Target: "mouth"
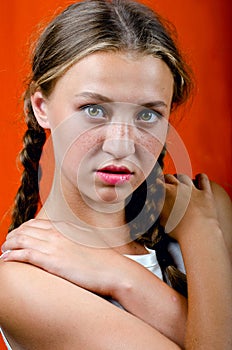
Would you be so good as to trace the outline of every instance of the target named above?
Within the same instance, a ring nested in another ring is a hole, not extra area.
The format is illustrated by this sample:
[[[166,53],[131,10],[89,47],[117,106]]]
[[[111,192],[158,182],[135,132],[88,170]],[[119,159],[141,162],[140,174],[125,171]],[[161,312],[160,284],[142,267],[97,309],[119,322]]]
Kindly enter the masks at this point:
[[[133,171],[132,173],[127,167],[121,166],[110,165],[99,169],[98,169],[96,173],[98,177],[99,178],[105,183],[109,184],[110,185],[119,185],[129,181],[133,175]]]

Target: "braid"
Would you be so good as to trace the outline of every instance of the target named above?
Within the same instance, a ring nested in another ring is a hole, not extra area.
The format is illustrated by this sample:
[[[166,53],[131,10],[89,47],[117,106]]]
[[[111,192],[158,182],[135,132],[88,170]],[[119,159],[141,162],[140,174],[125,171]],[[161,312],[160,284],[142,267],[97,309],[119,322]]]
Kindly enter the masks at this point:
[[[160,225],[159,231],[160,235],[160,239],[154,246],[155,251],[156,249],[156,254],[158,262],[160,266],[163,276],[163,278],[166,283],[170,283],[173,288],[180,293],[186,297],[187,297],[187,280],[186,275],[179,270],[178,270],[172,257],[167,248],[169,243],[175,241],[167,235],[164,231],[162,227]]]
[[[24,147],[20,154],[20,160],[24,168],[21,179],[21,185],[19,188],[15,198],[15,202],[12,214],[12,221],[9,228],[9,232],[19,226],[24,222],[34,217],[38,208],[39,198],[39,162],[41,155],[42,149],[46,139],[46,135],[44,129],[38,124],[34,115],[30,100],[26,98],[25,103],[26,122],[28,128],[23,137]]]
[[[165,152],[165,146],[154,167],[149,175],[145,181],[134,191],[130,200],[130,202],[128,198],[125,209],[125,214],[126,220],[130,228],[131,237],[139,242],[148,246],[154,245],[157,240],[157,234],[156,229],[158,217],[163,204],[164,193],[164,189],[162,185],[157,181],[161,172],[163,165],[163,159]]]
[[[130,228],[131,237],[142,244],[146,245],[149,248],[156,250],[157,259],[162,272],[164,281],[171,284],[172,287],[183,295],[187,297],[187,284],[186,275],[178,270],[172,257],[168,250],[168,244],[173,241],[164,231],[163,227],[160,225],[159,220],[160,209],[162,208],[164,196],[164,190],[162,185],[157,180],[164,164],[163,163],[166,150],[164,147],[153,170],[146,180],[136,189],[132,195],[131,200],[127,203],[125,213],[126,220]]]

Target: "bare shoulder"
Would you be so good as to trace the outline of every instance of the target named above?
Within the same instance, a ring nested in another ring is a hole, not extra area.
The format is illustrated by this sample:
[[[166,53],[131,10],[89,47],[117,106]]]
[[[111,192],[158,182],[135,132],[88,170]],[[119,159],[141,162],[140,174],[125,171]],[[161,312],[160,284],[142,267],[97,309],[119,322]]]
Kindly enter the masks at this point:
[[[213,194],[215,199],[218,216],[219,222],[225,238],[226,243],[230,253],[231,258],[232,260],[232,203],[231,199],[227,193],[221,186],[214,182],[211,182],[211,186]]]
[[[62,329],[63,322],[62,319],[67,321],[67,312],[71,312],[71,308],[67,301],[68,299],[64,292],[72,293],[72,286],[70,283],[67,289],[67,282],[45,272],[28,264],[13,262],[0,262],[0,282],[1,286],[0,293],[0,323],[13,349],[22,349],[26,348],[35,349],[42,349],[43,346],[49,348],[58,348],[55,339],[60,342],[65,341],[66,333],[64,328]],[[60,312],[63,318],[58,317]],[[62,299],[62,304],[58,301]],[[26,331],[30,328],[30,332]],[[67,311],[64,310],[67,306]]]
[[[176,350],[180,348],[150,326],[129,313],[122,310],[96,295],[85,290],[63,279],[48,273],[31,265],[23,263],[0,261],[0,324],[13,350],[23,350],[28,349],[32,350],[53,349],[88,350],[92,349],[99,350],[109,349],[113,350],[124,348],[130,350],[137,350],[142,348],[153,349],[154,342],[160,350]]]
[[[84,335],[83,331],[90,319],[94,319],[94,313],[104,301],[93,294],[82,289],[65,280],[44,271],[29,264],[13,262],[4,262],[0,261],[0,282],[1,286],[0,293],[0,323],[13,349],[59,349],[70,348],[69,344],[75,345],[75,349],[84,348],[82,341]],[[71,339],[75,333],[78,340]]]

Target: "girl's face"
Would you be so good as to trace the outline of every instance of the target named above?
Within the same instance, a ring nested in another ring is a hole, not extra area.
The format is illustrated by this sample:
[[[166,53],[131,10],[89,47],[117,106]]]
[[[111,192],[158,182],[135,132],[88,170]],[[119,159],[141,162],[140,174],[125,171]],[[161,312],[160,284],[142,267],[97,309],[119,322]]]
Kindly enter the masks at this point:
[[[32,102],[36,117],[41,126],[51,129],[57,168],[61,175],[62,190],[66,195],[71,197],[76,196],[90,203],[120,203],[143,182],[155,164],[165,142],[173,92],[173,77],[167,65],[159,59],[148,55],[132,57],[128,54],[98,52],[85,57],[69,69],[57,82],[54,89],[49,98],[44,98],[38,90],[33,96]]]

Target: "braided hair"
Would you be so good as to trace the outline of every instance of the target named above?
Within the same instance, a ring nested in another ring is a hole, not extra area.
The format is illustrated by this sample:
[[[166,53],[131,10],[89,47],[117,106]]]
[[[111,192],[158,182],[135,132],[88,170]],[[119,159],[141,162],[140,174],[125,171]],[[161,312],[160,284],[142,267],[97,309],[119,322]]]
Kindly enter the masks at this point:
[[[46,140],[46,134],[44,129],[38,124],[33,112],[30,100],[25,100],[26,122],[28,128],[23,136],[24,147],[20,153],[20,160],[24,168],[21,178],[21,184],[15,198],[15,203],[12,214],[12,222],[9,228],[10,231],[18,227],[24,222],[34,218],[38,207],[39,199],[39,162],[44,144]]]
[[[25,221],[35,216],[39,202],[39,162],[43,146],[46,139],[46,131],[39,126],[34,115],[30,101],[31,96],[38,88],[44,96],[49,96],[59,78],[71,67],[82,58],[92,53],[100,51],[119,52],[127,52],[137,55],[151,55],[164,61],[171,71],[174,81],[174,89],[172,101],[172,109],[186,101],[192,89],[192,80],[188,68],[182,58],[172,37],[171,31],[166,23],[153,11],[140,3],[128,0],[85,0],[71,5],[51,21],[40,36],[33,52],[32,63],[32,72],[28,88],[25,97],[25,103],[26,121],[28,128],[24,136],[24,146],[20,157],[24,168],[22,176],[22,183],[16,196],[11,225],[9,231],[15,228]],[[131,200],[126,203],[125,215],[133,238],[156,249],[158,259],[164,275],[168,278],[175,288],[182,290],[175,281],[184,280],[181,276],[175,277],[173,262],[168,253],[167,247],[169,239],[164,233],[157,217],[159,190],[156,180],[159,170],[156,165],[149,177],[132,195]],[[164,149],[159,158],[158,162],[162,168],[165,151]]]
[[[163,205],[164,195],[165,195],[163,186],[157,180],[159,177],[164,165],[164,159],[166,151],[165,147],[164,147],[155,165],[147,179],[133,192],[132,197],[125,207],[125,214],[130,230],[132,238],[151,249],[155,249],[158,262],[161,269],[164,281],[169,283],[172,287],[183,295],[187,297],[187,282],[186,275],[179,270],[178,270],[173,258],[168,250],[168,245],[174,240],[165,233],[164,229],[160,224],[159,219],[159,215]]]

